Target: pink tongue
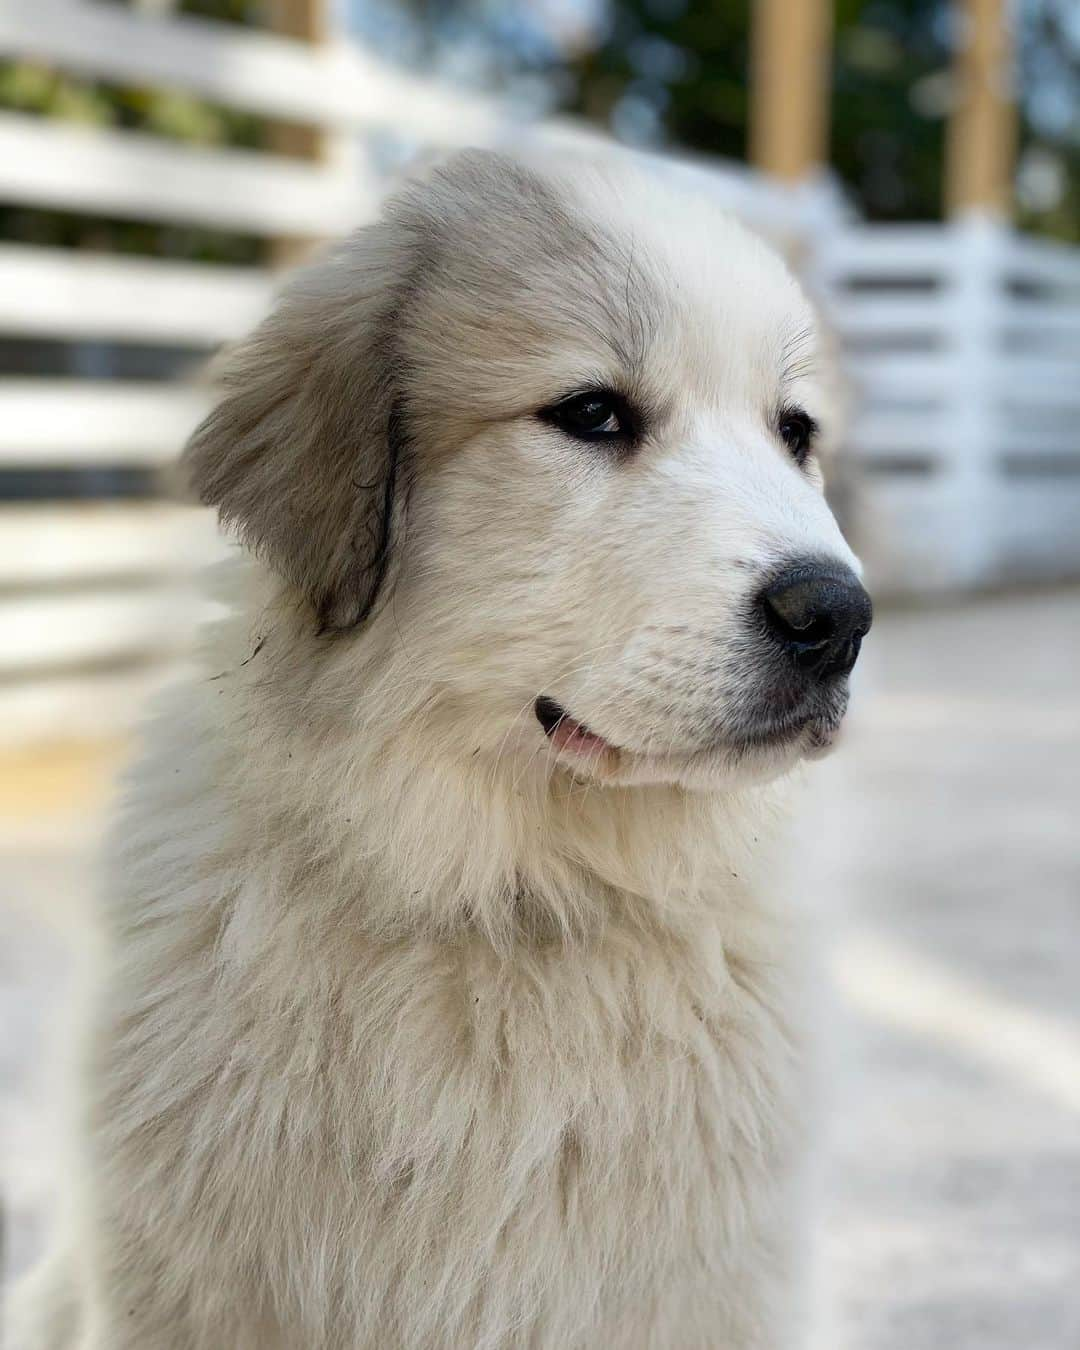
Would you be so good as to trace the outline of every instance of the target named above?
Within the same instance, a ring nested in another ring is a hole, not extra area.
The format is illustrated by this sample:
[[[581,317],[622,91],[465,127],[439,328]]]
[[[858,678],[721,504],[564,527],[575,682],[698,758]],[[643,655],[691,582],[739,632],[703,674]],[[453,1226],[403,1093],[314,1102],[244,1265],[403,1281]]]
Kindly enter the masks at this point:
[[[601,737],[596,735],[568,716],[564,716],[551,733],[551,739],[560,750],[569,750],[579,754],[597,754],[608,748],[608,743]]]

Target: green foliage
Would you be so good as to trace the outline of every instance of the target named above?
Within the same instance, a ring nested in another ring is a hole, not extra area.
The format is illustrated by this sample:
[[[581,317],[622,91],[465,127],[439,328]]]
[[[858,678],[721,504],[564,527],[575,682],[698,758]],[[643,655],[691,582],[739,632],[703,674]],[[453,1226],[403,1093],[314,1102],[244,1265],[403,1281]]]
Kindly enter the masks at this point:
[[[171,139],[208,145],[260,148],[265,138],[265,120],[218,106],[176,90],[119,86],[104,82],[87,80],[28,62],[0,62],[0,107],[93,125],[143,131]]]
[[[252,0],[182,0],[175,8],[181,13],[249,26],[264,26],[266,21],[264,5]]]
[[[72,80],[43,66],[21,62],[0,62],[0,106],[17,111],[47,114],[90,125],[108,125],[113,118],[108,99],[88,83]]]
[[[746,6],[722,0],[701,0],[696,4],[658,3],[653,0],[628,0],[615,6],[608,40],[570,63],[576,86],[571,109],[605,125],[618,120],[620,103],[627,97],[642,110],[652,109],[664,139],[722,156],[744,158],[748,109],[749,14]]]
[[[944,166],[944,119],[948,94],[949,60],[944,6],[937,0],[836,0],[831,111],[831,163],[870,219],[933,219],[941,215]]]
[[[835,0],[832,79],[830,163],[870,220],[928,220],[941,216],[945,119],[952,94],[950,67],[953,7],[947,0]],[[747,139],[751,0],[612,0],[609,23],[598,44],[572,57],[567,108],[639,141],[680,144],[706,153],[743,158]],[[1023,0],[1014,8],[1021,35],[1019,56],[1023,144],[1047,146],[1060,163],[1065,187],[1060,201],[1037,208],[1019,203],[1020,224],[1073,239],[1080,233],[1080,136],[1076,114],[1080,96],[1080,62],[1071,0]],[[1056,129],[1034,116],[1035,105],[1051,86],[1063,114]]]
[[[938,26],[941,0],[837,0],[832,109],[832,162],[870,218],[925,218],[939,213],[942,147],[940,115],[919,110],[910,92],[946,63],[946,54]],[[570,106],[594,120],[610,123],[626,97],[654,108],[660,138],[712,154],[744,158],[747,138],[751,5],[748,0],[622,0],[613,7],[614,20],[601,46],[580,56],[572,65],[576,87]]]
[[[263,148],[267,140],[268,120],[202,100],[179,90],[123,86],[81,78],[30,61],[0,61],[0,108],[95,126],[142,132],[175,141],[199,145],[251,149]],[[77,213],[0,204],[0,238],[27,243],[241,264],[262,262],[266,245],[253,236],[213,229],[110,219]],[[252,23],[258,20],[262,8],[246,0],[183,0],[177,10],[238,23]]]

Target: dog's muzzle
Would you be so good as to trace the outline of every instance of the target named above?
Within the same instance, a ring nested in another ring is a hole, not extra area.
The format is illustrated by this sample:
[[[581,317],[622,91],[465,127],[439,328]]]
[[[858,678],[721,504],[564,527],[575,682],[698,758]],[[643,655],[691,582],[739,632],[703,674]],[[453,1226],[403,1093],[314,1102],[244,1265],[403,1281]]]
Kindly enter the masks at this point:
[[[806,558],[784,564],[761,585],[751,600],[746,622],[753,639],[752,656],[739,683],[735,702],[738,712],[723,727],[726,739],[751,746],[778,745],[796,738],[808,739],[814,747],[830,745],[843,719],[848,703],[848,679],[872,620],[871,600],[855,575],[844,563]]]

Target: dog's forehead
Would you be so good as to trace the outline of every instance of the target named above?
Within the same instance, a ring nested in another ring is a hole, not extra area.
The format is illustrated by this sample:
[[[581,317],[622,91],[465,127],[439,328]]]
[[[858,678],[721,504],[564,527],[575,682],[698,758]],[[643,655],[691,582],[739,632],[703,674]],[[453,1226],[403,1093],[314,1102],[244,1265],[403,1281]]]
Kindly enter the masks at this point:
[[[456,158],[404,202],[403,224],[414,235],[419,260],[412,289],[418,325],[429,331],[435,319],[461,355],[486,349],[494,342],[522,356],[563,342],[606,345],[626,365],[640,357],[643,317],[654,318],[663,306],[668,288],[636,258],[633,232],[603,217],[571,181],[500,156],[467,154]]]
[[[813,313],[779,256],[700,193],[674,186],[645,170],[568,156],[524,164],[499,155],[462,156],[430,180],[410,204],[420,212],[406,222],[419,238],[423,257],[415,287],[425,302],[417,308],[413,335],[417,359],[437,381],[474,380],[473,391],[515,381],[525,398],[548,396],[551,379],[592,376],[690,380],[714,385],[726,370],[761,373],[778,366],[794,339],[813,331]],[[433,328],[441,335],[436,347],[429,340]]]
[[[634,259],[634,280],[654,297],[661,297],[654,310],[661,320],[652,335],[660,347],[674,343],[686,359],[712,371],[741,364],[782,363],[783,353],[798,339],[812,341],[816,333],[816,319],[803,291],[776,250],[708,196],[702,185],[673,183],[656,169],[634,168],[604,172],[585,194],[582,206],[608,236],[630,238]]]
[[[674,288],[684,299],[721,302],[753,293],[771,315],[775,309],[803,303],[800,290],[779,254],[745,224],[714,200],[703,183],[670,178],[654,166],[630,164],[606,165],[602,161],[590,166],[591,171],[555,178],[552,189],[563,193],[575,212],[604,238],[629,241],[644,274],[650,273],[666,288]]]

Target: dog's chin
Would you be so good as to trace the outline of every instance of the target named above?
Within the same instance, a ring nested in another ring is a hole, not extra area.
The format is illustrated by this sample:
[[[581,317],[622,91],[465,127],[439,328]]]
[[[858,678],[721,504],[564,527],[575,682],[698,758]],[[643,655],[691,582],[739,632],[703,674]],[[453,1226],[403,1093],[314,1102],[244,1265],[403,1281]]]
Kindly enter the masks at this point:
[[[842,726],[844,709],[829,710],[793,724],[774,727],[766,725],[739,733],[723,734],[700,748],[655,754],[612,744],[585,725],[574,720],[549,699],[537,699],[537,718],[554,753],[556,765],[576,779],[602,786],[666,784],[702,791],[721,790],[767,782],[790,772],[801,760],[825,758],[835,746]]]
[[[699,751],[658,756],[616,750],[612,762],[570,763],[566,766],[575,777],[585,777],[598,784],[627,785],[669,784],[697,791],[719,791],[769,782],[791,772],[802,760],[822,758],[831,751],[839,733],[839,727],[816,726],[807,726],[803,731],[771,741],[725,742]]]

